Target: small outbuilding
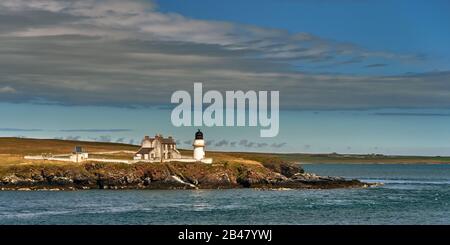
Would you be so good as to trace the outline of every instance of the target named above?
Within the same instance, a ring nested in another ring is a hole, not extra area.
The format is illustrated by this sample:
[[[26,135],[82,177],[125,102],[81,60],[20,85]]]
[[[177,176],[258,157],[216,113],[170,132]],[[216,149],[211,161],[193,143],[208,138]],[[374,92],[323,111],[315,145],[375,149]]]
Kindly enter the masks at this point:
[[[71,156],[70,154],[70,160],[74,162],[81,162],[88,159],[88,152],[83,149],[83,147],[79,146],[75,146],[75,147],[73,151]]]

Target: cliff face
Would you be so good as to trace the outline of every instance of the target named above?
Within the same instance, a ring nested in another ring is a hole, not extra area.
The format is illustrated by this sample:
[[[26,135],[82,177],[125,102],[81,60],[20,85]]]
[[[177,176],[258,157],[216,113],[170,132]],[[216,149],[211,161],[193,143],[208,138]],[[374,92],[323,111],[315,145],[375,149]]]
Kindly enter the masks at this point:
[[[303,169],[297,165],[291,164],[282,164],[275,167],[253,164],[214,164],[210,165],[198,163],[156,163],[152,164],[144,163],[139,163],[131,165],[104,163],[82,163],[84,164],[56,165],[42,164],[18,166],[11,167],[3,171],[0,176],[0,189],[5,190],[19,189],[23,190],[44,189],[70,190],[81,189],[186,189],[237,188],[328,188],[361,187],[367,185],[356,180],[345,180],[341,178],[323,177],[304,173]]]

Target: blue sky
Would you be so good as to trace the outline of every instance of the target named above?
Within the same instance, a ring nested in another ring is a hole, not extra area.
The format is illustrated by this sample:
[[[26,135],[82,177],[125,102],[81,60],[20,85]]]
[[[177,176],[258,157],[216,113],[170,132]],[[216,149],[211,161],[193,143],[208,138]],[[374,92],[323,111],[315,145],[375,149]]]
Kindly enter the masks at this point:
[[[137,143],[143,135],[161,133],[174,136],[182,147],[189,147],[195,127],[174,128],[170,121],[170,95],[178,89],[192,91],[194,82],[203,82],[205,89],[225,90],[280,90],[280,135],[273,138],[259,138],[259,128],[245,127],[224,127],[202,128],[210,142],[209,149],[250,151],[373,153],[416,155],[450,155],[450,47],[449,16],[450,5],[449,1],[301,1],[285,0],[237,1],[177,0],[155,1],[19,1],[5,0],[0,3],[0,130],[0,136],[12,136],[72,139]]]

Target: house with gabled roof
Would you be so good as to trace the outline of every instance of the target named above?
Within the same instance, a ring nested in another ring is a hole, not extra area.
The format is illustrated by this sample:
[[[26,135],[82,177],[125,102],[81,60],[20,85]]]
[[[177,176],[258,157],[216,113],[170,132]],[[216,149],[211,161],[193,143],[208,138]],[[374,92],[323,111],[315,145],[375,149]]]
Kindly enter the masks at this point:
[[[145,136],[141,143],[141,148],[135,153],[134,160],[159,161],[180,159],[182,154],[177,150],[175,141],[170,135],[168,138],[164,138],[161,134],[157,134],[154,138],[148,137],[150,136]]]

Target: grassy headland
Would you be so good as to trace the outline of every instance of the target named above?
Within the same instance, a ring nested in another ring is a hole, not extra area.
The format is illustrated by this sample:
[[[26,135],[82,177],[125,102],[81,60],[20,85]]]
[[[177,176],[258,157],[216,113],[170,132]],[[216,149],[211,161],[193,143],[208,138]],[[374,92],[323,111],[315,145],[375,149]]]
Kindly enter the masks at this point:
[[[335,153],[325,154],[291,153],[268,153],[208,151],[207,156],[214,158],[214,162],[229,163],[263,164],[267,167],[271,166],[275,168],[283,162],[307,164],[314,163],[359,163],[400,164],[417,164],[421,163],[434,164],[450,164],[450,156],[398,156],[375,154],[339,154]],[[140,146],[117,143],[95,142],[49,139],[36,139],[5,137],[0,137],[0,167],[11,164],[24,164],[32,161],[22,159],[24,155],[36,155],[48,153],[57,154],[67,154],[71,152],[75,146],[81,146],[89,152],[91,156],[97,156],[105,158],[132,159],[133,154],[129,152],[137,151]],[[192,155],[192,150],[187,150],[179,149],[183,155]],[[122,151],[109,154],[107,152]]]
[[[87,150],[91,156],[104,158],[125,159],[132,159],[134,152],[138,150],[138,146],[125,144],[41,139],[11,138],[0,138],[0,186],[2,190],[19,189],[89,189],[93,188],[108,189],[162,189],[185,188],[240,188],[244,187],[261,188],[338,188],[361,187],[369,185],[356,180],[347,180],[335,177],[323,177],[312,174],[305,173],[296,159],[289,159],[290,155],[250,153],[218,152],[207,152],[207,156],[214,159],[214,164],[172,162],[168,163],[149,163],[141,162],[133,164],[117,163],[106,163],[91,161],[85,161],[81,163],[41,160],[32,160],[24,159],[24,155],[48,155],[69,154],[75,146],[81,146]],[[193,151],[181,150],[183,155],[190,155]]]

